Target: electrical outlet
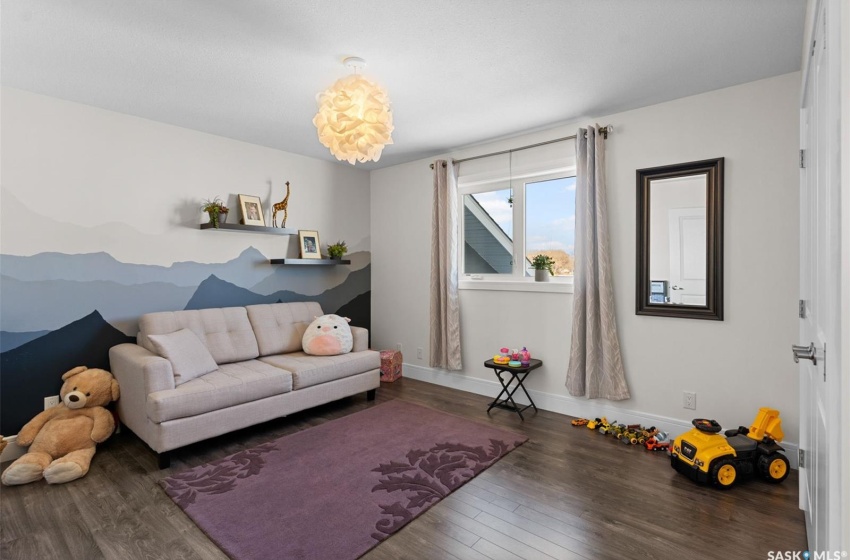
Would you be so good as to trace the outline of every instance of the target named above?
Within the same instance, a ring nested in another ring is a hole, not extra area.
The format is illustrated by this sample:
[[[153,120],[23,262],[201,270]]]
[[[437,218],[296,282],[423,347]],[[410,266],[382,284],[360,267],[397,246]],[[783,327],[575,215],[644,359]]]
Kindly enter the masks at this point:
[[[396,350],[398,351],[402,351],[402,343],[397,343],[396,346]]]
[[[417,347],[417,359],[421,360],[422,358],[423,360],[423,348],[419,347],[418,349]]]
[[[44,398],[44,411],[54,406],[58,405],[60,401],[60,397],[57,395]]]
[[[696,410],[696,393],[692,392],[684,391],[683,394],[683,407],[687,409]]]

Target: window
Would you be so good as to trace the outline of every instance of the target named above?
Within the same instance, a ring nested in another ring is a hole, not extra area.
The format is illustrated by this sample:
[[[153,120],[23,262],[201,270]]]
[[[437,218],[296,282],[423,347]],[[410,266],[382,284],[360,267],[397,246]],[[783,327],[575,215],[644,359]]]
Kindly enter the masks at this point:
[[[513,274],[513,248],[514,244],[512,196],[511,189],[501,189],[462,195],[463,221],[463,274]]]
[[[575,166],[570,155],[570,147],[560,143],[546,146],[547,151],[542,155],[537,148],[528,151],[536,154],[520,152],[461,163],[458,180],[460,230],[460,248],[459,253],[462,287],[472,287],[469,282],[533,282],[534,273],[530,262],[536,254],[548,254],[555,262],[553,269],[555,282],[570,282],[573,274],[575,231]],[[557,152],[550,146],[558,146]]]
[[[536,254],[544,254],[554,259],[553,272],[555,277],[572,277],[574,268],[575,218],[575,176],[525,183],[525,208],[526,219],[525,256],[529,263]]]

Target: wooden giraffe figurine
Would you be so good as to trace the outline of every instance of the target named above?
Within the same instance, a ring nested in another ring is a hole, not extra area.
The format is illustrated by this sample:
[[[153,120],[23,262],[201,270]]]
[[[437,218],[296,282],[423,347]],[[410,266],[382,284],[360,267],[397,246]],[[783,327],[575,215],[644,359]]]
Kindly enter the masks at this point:
[[[287,209],[289,196],[290,196],[290,184],[287,180],[286,185],[286,195],[282,201],[273,205],[273,214],[272,219],[274,227],[278,227],[277,226],[276,218],[278,211],[283,211],[283,218],[281,228],[285,228],[286,222],[288,215]]]

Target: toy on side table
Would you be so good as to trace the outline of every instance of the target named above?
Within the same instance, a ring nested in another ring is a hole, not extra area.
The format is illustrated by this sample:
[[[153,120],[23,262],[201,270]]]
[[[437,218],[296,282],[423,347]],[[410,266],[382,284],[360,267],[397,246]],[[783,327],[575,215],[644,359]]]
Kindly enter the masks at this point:
[[[493,362],[500,365],[506,365],[513,368],[528,367],[530,364],[531,356],[529,351],[524,347],[520,350],[514,349],[512,350],[506,347],[502,347],[499,354],[494,355]]]
[[[721,427],[715,420],[693,419],[694,428],[674,439],[671,455],[671,467],[699,482],[709,482],[721,489],[731,488],[742,475],[748,475],[756,472],[765,480],[772,483],[781,483],[789,475],[789,461],[781,451],[785,450],[778,444],[784,437],[778,410],[764,407],[759,410],[750,428],[742,427],[726,431],[724,436],[719,434]]]
[[[520,357],[519,351],[516,349],[512,349],[510,355],[510,359],[509,364],[508,362],[509,367],[513,367],[517,368],[522,367],[522,363]]]
[[[507,365],[510,361],[510,352],[508,348],[504,347],[500,349],[500,354],[494,355],[493,360],[494,363],[502,365]]]
[[[6,485],[26,484],[44,478],[51,484],[68,482],[84,476],[88,471],[98,443],[104,442],[114,432],[115,424],[112,414],[103,407],[119,398],[119,385],[110,372],[100,369],[90,369],[80,365],[61,376],[64,383],[60,391],[61,402],[37,415],[20,430],[16,442],[22,446],[29,447],[28,452],[12,463],[2,474],[2,482]]]
[[[531,356],[529,352],[525,346],[519,353],[520,360],[522,367],[526,367],[530,364]]]

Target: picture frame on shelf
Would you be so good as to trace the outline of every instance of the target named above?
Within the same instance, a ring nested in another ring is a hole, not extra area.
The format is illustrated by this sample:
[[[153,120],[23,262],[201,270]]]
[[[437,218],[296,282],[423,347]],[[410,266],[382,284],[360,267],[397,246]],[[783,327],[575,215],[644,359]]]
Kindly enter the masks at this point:
[[[299,236],[300,258],[305,259],[321,259],[320,245],[318,232],[313,230],[299,230]]]
[[[264,216],[261,199],[258,196],[239,194],[238,196],[242,217],[242,222],[244,225],[265,226]]]

